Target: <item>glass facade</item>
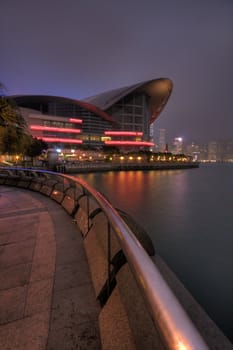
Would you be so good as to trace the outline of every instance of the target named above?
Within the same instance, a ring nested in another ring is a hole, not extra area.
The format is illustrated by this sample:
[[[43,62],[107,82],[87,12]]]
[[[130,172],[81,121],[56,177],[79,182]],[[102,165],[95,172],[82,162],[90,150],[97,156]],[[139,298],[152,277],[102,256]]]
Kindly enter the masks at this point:
[[[143,137],[146,141],[149,136],[149,120],[150,102],[150,98],[144,93],[132,93],[125,97],[120,100],[107,110],[107,113],[111,115],[120,125],[120,130],[131,131],[138,131],[143,132],[144,137]]]
[[[103,136],[105,130],[112,130],[112,123],[109,121],[104,119],[98,115],[75,103],[70,100],[67,102],[65,102],[61,99],[52,97],[52,101],[47,97],[44,101],[42,97],[40,102],[33,100],[33,98],[31,102],[29,97],[27,101],[19,104],[23,107],[32,109],[40,112],[48,117],[47,119],[41,121],[42,125],[50,127],[75,129],[80,127],[81,131],[81,135],[76,135],[67,133],[57,132],[56,136],[69,138],[82,140],[84,144],[90,143],[92,145],[97,146],[103,143],[101,141],[101,136]],[[67,121],[60,121],[59,118],[77,118],[82,120],[82,124],[77,124]],[[51,131],[44,131],[40,134],[44,137],[50,137],[55,136],[55,133]],[[49,117],[56,117],[57,121],[51,118],[50,120]],[[37,121],[38,119],[40,115],[37,115]]]

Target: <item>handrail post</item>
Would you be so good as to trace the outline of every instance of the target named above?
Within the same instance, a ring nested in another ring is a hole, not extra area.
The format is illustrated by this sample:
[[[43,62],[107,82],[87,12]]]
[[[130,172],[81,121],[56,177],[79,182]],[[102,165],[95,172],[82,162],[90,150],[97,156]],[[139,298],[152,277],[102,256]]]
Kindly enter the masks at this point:
[[[89,212],[90,207],[89,200],[89,193],[86,193],[87,197],[87,234],[89,231],[90,227],[89,223],[90,225]]]
[[[109,220],[107,222],[107,255],[108,271],[108,278],[107,293],[108,297],[110,294],[110,286],[111,280],[110,282],[111,276],[111,228]]]

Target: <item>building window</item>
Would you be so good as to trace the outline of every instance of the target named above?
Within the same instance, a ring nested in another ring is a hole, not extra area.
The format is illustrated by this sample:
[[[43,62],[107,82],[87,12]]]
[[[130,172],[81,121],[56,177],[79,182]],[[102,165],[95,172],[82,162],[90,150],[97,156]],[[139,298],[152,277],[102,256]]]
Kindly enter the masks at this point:
[[[135,98],[135,105],[137,105],[142,106],[143,102],[143,96],[141,95],[136,95]]]
[[[122,130],[128,131],[132,131],[132,125],[130,124],[125,124],[122,126]]]
[[[135,119],[135,123],[138,124],[142,124],[142,122],[143,118],[141,117],[136,116]]]
[[[127,123],[133,123],[133,117],[131,116],[125,116],[124,118],[124,122]]]
[[[142,107],[135,107],[135,114],[138,115],[142,115],[143,111]]]
[[[131,106],[125,106],[124,109],[124,113],[127,114],[133,114],[133,107]]]

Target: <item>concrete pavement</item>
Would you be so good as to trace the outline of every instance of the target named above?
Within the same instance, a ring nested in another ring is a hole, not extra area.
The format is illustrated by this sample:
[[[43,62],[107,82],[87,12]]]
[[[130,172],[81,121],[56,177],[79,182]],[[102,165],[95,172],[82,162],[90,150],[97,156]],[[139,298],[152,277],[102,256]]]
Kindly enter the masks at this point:
[[[99,305],[96,301],[83,245],[82,237],[72,219],[59,204],[49,198],[38,193],[13,187],[0,186],[0,350],[62,350],[81,349],[96,350],[101,349],[98,324]]]

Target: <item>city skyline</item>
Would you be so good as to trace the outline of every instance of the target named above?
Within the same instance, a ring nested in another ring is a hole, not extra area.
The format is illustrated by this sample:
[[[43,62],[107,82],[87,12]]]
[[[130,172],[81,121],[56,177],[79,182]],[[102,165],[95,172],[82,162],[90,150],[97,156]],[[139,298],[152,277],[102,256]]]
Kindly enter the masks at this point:
[[[226,140],[215,140],[207,141],[203,143],[190,142],[190,140],[185,140],[181,137],[174,137],[169,143],[166,137],[166,129],[158,129],[156,135],[154,135],[154,144],[155,142],[154,151],[157,152],[167,152],[175,154],[185,154],[189,156],[192,156],[194,160],[206,162],[233,162],[233,138]]]
[[[184,144],[188,145],[194,143],[192,144],[197,144],[202,146],[206,146],[211,142],[233,142],[233,135],[230,137],[221,137],[221,135],[220,134],[218,138],[207,138],[200,141],[195,140],[197,139],[192,138],[188,138],[184,136],[180,133],[175,134],[168,129],[168,130],[164,128],[157,128],[157,125],[155,125],[154,138],[154,140],[158,147],[159,143],[159,130],[165,130],[165,137],[164,135],[165,140],[165,144],[171,145],[176,138],[182,138]],[[168,136],[169,134],[169,138]]]
[[[0,81],[6,86],[8,95],[29,94],[61,96],[80,99],[113,89],[129,85],[157,77],[168,77],[174,82],[174,90],[163,112],[154,125],[155,129],[166,128],[169,140],[178,135],[191,142],[203,142],[207,140],[227,139],[232,138],[233,122],[233,102],[232,98],[233,84],[233,42],[232,38],[233,28],[233,3],[229,0],[186,1],[182,0],[172,1],[168,0],[158,1],[146,0],[145,2],[129,0],[112,3],[106,0],[101,0],[95,4],[89,0],[77,2],[73,0],[66,2],[38,2],[26,0],[20,1],[13,0],[2,3],[0,18],[0,40],[1,44],[0,69]]]

